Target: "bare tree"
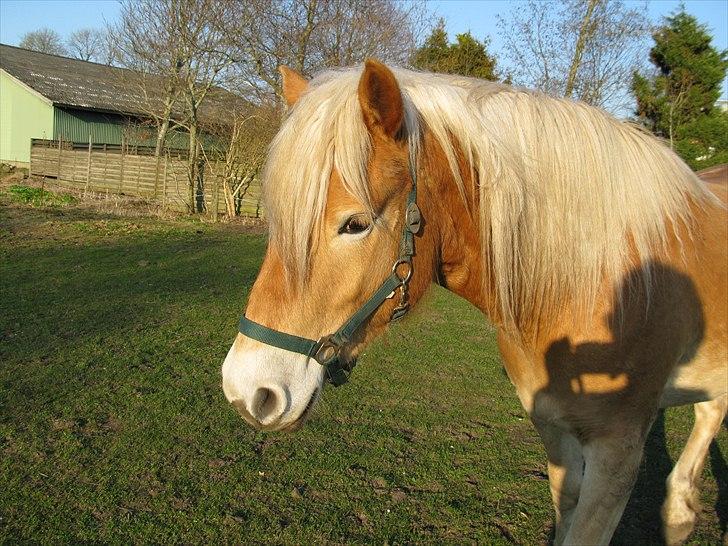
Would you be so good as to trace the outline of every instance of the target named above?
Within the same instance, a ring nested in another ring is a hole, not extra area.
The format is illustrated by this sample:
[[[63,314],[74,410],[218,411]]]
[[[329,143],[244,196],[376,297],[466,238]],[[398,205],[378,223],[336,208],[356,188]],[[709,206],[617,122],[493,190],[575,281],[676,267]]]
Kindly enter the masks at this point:
[[[222,29],[230,15],[228,2],[216,0],[172,0],[177,5],[170,23],[173,30],[179,37],[182,46],[181,55],[178,59],[177,82],[184,105],[184,121],[178,123],[187,129],[189,140],[189,150],[188,171],[191,208],[193,212],[204,210],[204,184],[200,162],[200,108],[213,86],[219,82],[222,73],[233,64],[235,58],[229,49]]]
[[[205,124],[205,132],[215,138],[216,145],[213,150],[203,150],[204,157],[209,167],[218,179],[215,189],[222,189],[227,216],[231,217],[241,214],[244,200],[252,185],[256,181],[265,160],[269,143],[277,131],[280,119],[279,111],[274,104],[256,106],[250,105],[247,109],[230,111],[225,118],[219,117],[212,123]],[[213,202],[217,204],[219,197],[215,194]]]
[[[104,60],[104,50],[106,42],[104,33],[98,29],[85,28],[77,30],[70,34],[66,42],[66,46],[68,53],[72,56],[85,61],[94,61],[98,62]]]
[[[182,128],[189,137],[189,200],[193,211],[204,207],[201,158],[206,156],[200,137],[206,105],[212,104],[211,95],[219,95],[217,85],[236,91],[261,108],[272,108],[280,91],[278,65],[287,64],[308,75],[323,67],[351,64],[372,55],[404,65],[416,43],[419,32],[425,28],[426,13],[423,1],[372,0],[367,2],[351,0],[161,0],[122,0],[120,18],[111,31],[119,51],[118,63],[136,71],[129,74],[145,98],[143,107],[157,126],[157,154],[161,153],[167,133],[174,127]],[[246,115],[241,118],[247,126],[236,128],[237,134],[267,143],[272,136],[269,131]],[[230,121],[229,112],[222,114],[216,113]]]
[[[428,15],[423,1],[369,0],[365,2],[357,0],[250,0],[234,4],[235,12],[225,30],[229,43],[236,51],[237,57],[244,61],[236,65],[232,76],[241,92],[252,92],[260,98],[281,94],[278,66],[287,65],[301,73],[309,76],[322,68],[351,65],[372,56],[397,64],[406,64],[427,24]]]
[[[622,0],[567,0],[563,2],[528,0],[527,4],[513,9],[507,17],[499,17],[498,26],[504,41],[505,54],[513,69],[511,76],[515,83],[537,88],[551,94],[575,98],[617,112],[623,110],[631,100],[629,88],[633,71],[645,61],[650,27],[644,10],[628,8]]]
[[[172,126],[184,128],[188,136],[189,146],[188,174],[189,180],[189,197],[191,212],[204,208],[202,172],[200,168],[200,109],[210,90],[219,82],[220,76],[234,61],[226,44],[222,27],[229,20],[231,3],[221,0],[122,0],[119,22],[112,31],[117,37],[121,64],[137,71],[134,77],[146,99],[146,109],[157,122],[158,130],[156,150],[160,154],[168,132]]]
[[[601,0],[586,0],[586,7],[585,12],[581,19],[573,54],[566,81],[564,91],[564,97],[570,97],[573,95],[577,75],[587,46],[596,31],[596,25],[593,19],[594,10]]]
[[[328,1],[327,6],[329,14],[320,32],[313,36],[313,46],[319,53],[316,69],[334,66],[347,66],[362,61],[368,57],[373,57],[400,65],[407,64],[416,45],[430,22],[424,3],[416,2],[395,2],[384,0],[365,2],[357,0],[339,0],[334,2]]]
[[[66,55],[66,50],[61,37],[59,33],[52,29],[45,27],[37,30],[28,32],[24,34],[19,44],[19,47],[45,53],[57,55]]]
[[[156,154],[158,158],[163,149],[172,118],[172,113],[178,102],[180,91],[177,79],[182,54],[182,45],[178,36],[173,32],[168,23],[172,16],[173,3],[154,0],[126,0],[121,3],[118,22],[107,30],[115,45],[114,60],[122,66],[132,69],[135,73],[121,73],[125,77],[132,80],[124,83],[135,86],[145,99],[139,106],[157,125]]]
[[[107,26],[101,33],[102,39],[102,43],[100,48],[100,52],[98,56],[98,62],[112,66],[120,66],[122,65],[121,61],[122,55],[119,45],[117,42],[117,37]]]

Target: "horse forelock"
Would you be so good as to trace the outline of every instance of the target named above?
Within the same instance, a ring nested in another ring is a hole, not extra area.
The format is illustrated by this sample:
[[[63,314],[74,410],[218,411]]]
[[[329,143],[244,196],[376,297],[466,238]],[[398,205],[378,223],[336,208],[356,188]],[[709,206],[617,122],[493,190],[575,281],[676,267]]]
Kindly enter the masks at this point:
[[[297,283],[305,282],[311,251],[316,245],[324,212],[332,173],[335,168],[345,190],[372,213],[374,212],[367,170],[373,142],[362,117],[357,91],[361,68],[323,72],[310,82],[308,91],[300,98],[283,123],[272,143],[263,176],[264,201],[269,221],[271,239],[279,249],[287,272]],[[405,111],[403,133],[409,142],[411,155],[416,157],[419,139],[417,110],[405,95]]]
[[[326,204],[327,192],[333,169],[337,169],[347,191],[368,208],[371,204],[366,172],[370,143],[367,130],[362,120],[355,90],[359,76],[352,71],[326,72],[311,82],[308,90],[299,100],[283,123],[272,143],[263,176],[264,202],[270,226],[270,236],[281,255],[287,273],[297,282],[305,280],[311,250],[315,245]]]
[[[464,155],[478,184],[483,271],[493,273],[483,281],[493,291],[497,311],[504,322],[518,325],[525,317],[546,312],[568,300],[587,310],[593,303],[605,279],[617,280],[636,260],[646,262],[665,248],[673,225],[690,225],[689,202],[711,199],[703,184],[677,156],[655,138],[584,104],[481,80],[393,69],[404,98],[406,130],[412,155],[416,157],[422,131],[429,131],[439,143],[461,197],[467,194],[458,162],[458,151]],[[316,77],[292,110],[272,144],[263,179],[265,204],[273,240],[290,275],[304,282],[312,249],[317,244],[332,170],[337,169],[346,190],[371,211],[372,207],[367,169],[372,143],[362,118],[356,90],[362,68],[326,72]]]

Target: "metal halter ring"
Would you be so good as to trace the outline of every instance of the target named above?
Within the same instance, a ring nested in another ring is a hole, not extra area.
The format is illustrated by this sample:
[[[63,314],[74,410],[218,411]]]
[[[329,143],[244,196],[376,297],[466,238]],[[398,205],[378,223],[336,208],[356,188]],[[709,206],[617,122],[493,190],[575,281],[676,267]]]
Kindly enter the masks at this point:
[[[341,346],[332,341],[332,335],[328,335],[319,339],[319,340],[313,354],[313,358],[318,361],[321,365],[325,367],[337,360],[339,356],[340,347]]]
[[[392,273],[399,279],[400,283],[404,285],[409,282],[413,274],[413,270],[412,263],[410,259],[405,259],[399,258],[394,264],[392,268]],[[404,277],[400,276],[398,271],[399,265],[407,264],[407,272]]]

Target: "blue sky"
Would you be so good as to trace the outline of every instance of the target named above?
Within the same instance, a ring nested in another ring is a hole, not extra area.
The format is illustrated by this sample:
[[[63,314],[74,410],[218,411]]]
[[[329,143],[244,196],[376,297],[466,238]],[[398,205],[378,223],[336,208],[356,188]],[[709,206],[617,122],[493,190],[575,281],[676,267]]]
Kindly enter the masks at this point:
[[[25,32],[44,27],[52,28],[64,37],[79,28],[98,27],[104,26],[104,21],[112,21],[117,17],[119,10],[118,3],[114,0],[0,0],[0,42],[16,46]]]
[[[0,42],[16,45],[24,33],[45,26],[52,27],[64,36],[79,28],[103,26],[105,20],[112,21],[117,17],[119,10],[116,0],[0,0]],[[446,18],[449,32],[458,33],[470,30],[478,37],[491,36],[495,53],[500,47],[496,26],[496,15],[505,14],[520,2],[516,0],[431,0],[429,4],[432,10]],[[685,0],[686,10],[712,29],[716,46],[725,50],[728,46],[728,0]],[[680,0],[653,0],[647,4],[648,15],[655,21],[675,10],[680,4]],[[637,0],[627,0],[627,4],[643,6],[645,2]]]
[[[525,3],[518,0],[431,0],[430,4],[432,11],[446,19],[448,32],[452,38],[454,34],[470,31],[478,38],[490,37],[489,50],[496,54],[496,58],[501,57],[502,41],[498,35],[497,22],[497,15],[506,15],[520,3]],[[624,0],[629,7],[643,8],[646,4],[648,18],[655,23],[659,23],[662,18],[677,10],[681,3],[685,5],[686,11],[697,18],[699,22],[706,25],[712,33],[714,46],[720,50],[728,50],[728,0],[653,0],[646,2],[642,0]],[[723,84],[722,98],[728,98],[728,79]]]
[[[470,30],[477,37],[491,36],[492,40],[493,50],[497,52],[502,44],[497,35],[496,14],[504,15],[521,2],[517,0],[435,0],[429,3],[433,10],[446,18],[448,30],[455,34]],[[686,11],[713,30],[714,44],[721,49],[728,48],[728,0],[685,0]],[[652,0],[647,3],[647,15],[654,22],[659,22],[661,18],[676,10],[681,4],[680,0]],[[645,0],[625,0],[629,7],[641,8],[645,6]]]
[[[115,21],[120,8],[115,0],[0,0],[0,42],[16,46],[24,33],[45,26],[52,28],[65,36],[77,29],[87,27],[102,27],[106,21]],[[429,2],[430,10],[446,18],[448,31],[452,34],[470,31],[478,38],[491,37],[490,50],[498,56],[501,48],[501,41],[497,33],[497,14],[504,15],[519,4],[518,0],[433,0]],[[728,0],[684,0],[686,10],[711,29],[714,37],[714,45],[720,49],[728,49]],[[674,11],[680,4],[680,0],[653,0],[647,3],[648,16],[655,22]],[[627,0],[627,4],[644,7],[644,1]],[[728,84],[724,84],[724,98],[727,94]]]

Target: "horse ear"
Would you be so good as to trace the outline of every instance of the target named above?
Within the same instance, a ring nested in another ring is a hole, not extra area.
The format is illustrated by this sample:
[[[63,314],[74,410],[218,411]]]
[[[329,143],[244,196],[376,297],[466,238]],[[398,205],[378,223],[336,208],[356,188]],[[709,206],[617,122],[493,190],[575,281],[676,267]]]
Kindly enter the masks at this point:
[[[391,70],[383,64],[375,60],[370,59],[365,62],[364,70],[359,82],[358,95],[365,123],[370,132],[394,139],[399,131],[404,120],[404,109],[400,89],[395,77]]]
[[[300,74],[294,70],[283,65],[279,67],[279,71],[282,77],[282,91],[288,107],[292,107],[306,90],[308,87],[308,81]]]

